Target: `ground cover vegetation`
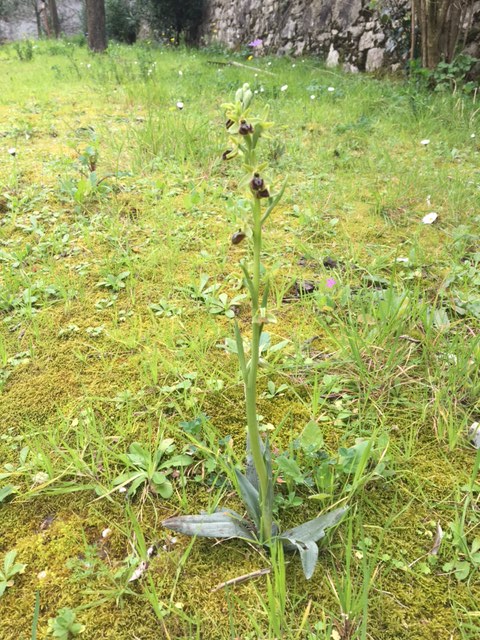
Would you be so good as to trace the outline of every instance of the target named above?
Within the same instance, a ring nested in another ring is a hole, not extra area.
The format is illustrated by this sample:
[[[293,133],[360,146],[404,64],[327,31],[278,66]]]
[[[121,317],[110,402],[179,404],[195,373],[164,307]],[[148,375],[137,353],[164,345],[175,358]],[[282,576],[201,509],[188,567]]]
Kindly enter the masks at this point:
[[[426,91],[419,83],[340,74],[323,68],[317,60],[255,59],[253,69],[228,65],[232,59],[218,51],[192,52],[143,45],[111,47],[99,57],[65,40],[2,48],[0,168],[0,613],[3,638],[279,638],[388,639],[478,638],[478,612],[480,563],[478,453],[480,326],[478,117],[474,94]],[[245,517],[254,537],[255,509],[244,463],[247,421],[259,428],[276,489],[270,516],[286,530],[345,507],[343,519],[320,540],[317,569],[307,582],[298,557],[279,545],[188,538],[165,529],[161,522],[180,515],[230,509]],[[244,82],[253,93],[252,113],[262,114],[268,103],[274,124],[263,138],[261,180],[252,186],[228,141],[222,104],[231,102]],[[265,227],[260,246],[248,221],[259,191],[264,209],[285,189]],[[257,343],[256,415],[245,415],[245,373]],[[262,330],[253,333],[251,273],[256,274],[254,291]]]

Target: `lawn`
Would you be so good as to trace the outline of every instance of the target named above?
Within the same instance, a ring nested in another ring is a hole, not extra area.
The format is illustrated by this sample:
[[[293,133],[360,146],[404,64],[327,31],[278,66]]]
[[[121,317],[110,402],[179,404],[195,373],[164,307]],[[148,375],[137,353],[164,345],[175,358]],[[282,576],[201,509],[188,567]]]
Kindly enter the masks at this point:
[[[94,56],[76,43],[43,43],[0,47],[0,594],[1,640],[44,638],[62,607],[75,611],[77,626],[56,637],[128,640],[136,638],[399,640],[474,639],[480,637],[479,453],[468,430],[480,419],[480,110],[472,96],[425,90],[412,79],[348,75],[325,69],[317,59],[233,58],[219,51],[188,51],[142,45],[110,47],[107,54]],[[307,582],[296,554],[272,559],[263,548],[236,541],[202,540],[173,534],[160,524],[168,517],[226,506],[243,512],[228,469],[244,460],[246,425],[243,387],[235,352],[234,323],[249,337],[249,303],[240,261],[250,257],[250,239],[234,245],[232,235],[242,229],[249,196],[237,160],[221,160],[229,143],[222,106],[245,81],[255,92],[252,112],[261,114],[268,103],[274,124],[261,148],[273,194],[287,181],[284,197],[265,225],[262,264],[271,277],[268,305],[278,322],[267,325],[258,385],[259,423],[272,445],[277,518],[289,528],[341,504],[349,507],[345,518],[322,540],[316,572]],[[164,440],[167,477],[156,484],[129,447],[138,442],[148,468]],[[261,573],[233,586],[220,584],[254,571]],[[20,565],[2,580],[4,558]]]

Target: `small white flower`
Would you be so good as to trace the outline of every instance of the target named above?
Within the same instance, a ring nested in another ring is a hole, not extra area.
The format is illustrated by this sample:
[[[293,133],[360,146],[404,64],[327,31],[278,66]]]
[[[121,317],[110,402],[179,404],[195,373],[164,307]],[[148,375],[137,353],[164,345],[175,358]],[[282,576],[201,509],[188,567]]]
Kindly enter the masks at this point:
[[[271,64],[273,63],[269,62],[268,61],[267,66],[271,66]]]
[[[292,63],[292,68],[295,68],[296,66],[295,62],[293,65]]]
[[[259,93],[258,90],[254,90],[254,94],[258,94]]]
[[[287,86],[286,84],[282,86],[280,90],[283,92],[285,92],[288,88],[288,84]]]
[[[255,72],[254,77],[258,77],[258,73],[256,73]]]
[[[425,224],[431,224],[437,220],[438,216],[439,215],[435,212],[431,212],[427,214],[422,218],[422,222]]]
[[[103,530],[101,536],[102,534],[102,538],[106,539],[107,538],[111,535],[112,531],[110,528],[107,528]]]
[[[310,98],[312,100],[313,100],[317,97],[315,95],[311,95]]]
[[[12,147],[8,149],[8,152],[11,156],[15,156],[16,154],[16,148],[14,147]]]
[[[126,487],[122,486],[120,488],[119,486],[118,492],[123,494],[124,493],[128,492],[127,491]]]
[[[473,132],[470,137],[473,138],[477,137],[476,136],[475,132],[474,134]]]
[[[265,91],[263,86],[261,87],[260,88],[260,92],[264,92]]]
[[[428,139],[424,139],[420,141],[420,144],[423,146],[428,146],[428,145],[430,142],[430,140]]]
[[[89,70],[91,68],[91,64],[87,64],[86,66]]]
[[[328,87],[327,90],[329,92],[334,92],[335,90],[335,88],[333,87]]]
[[[410,260],[406,257],[397,257],[396,260],[397,263],[408,263],[409,261]]]
[[[184,107],[184,103],[180,101],[179,100],[176,104],[177,109],[182,110]]]
[[[476,449],[480,449],[480,423],[478,422],[473,422],[469,429],[468,428],[469,437],[471,440],[473,445]]]
[[[181,70],[179,70],[178,73],[179,76],[183,76],[183,71]]]
[[[43,571],[41,571],[37,574],[37,578],[40,580],[46,579],[47,573],[44,569]]]
[[[43,472],[38,472],[33,476],[32,480],[35,485],[38,485],[46,483],[49,479],[49,475],[47,473]]]

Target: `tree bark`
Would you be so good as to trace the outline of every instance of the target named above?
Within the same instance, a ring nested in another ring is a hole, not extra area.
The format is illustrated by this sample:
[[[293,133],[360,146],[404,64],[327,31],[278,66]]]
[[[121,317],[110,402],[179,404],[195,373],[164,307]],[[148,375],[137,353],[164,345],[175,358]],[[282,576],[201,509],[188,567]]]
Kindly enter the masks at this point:
[[[105,8],[105,0],[86,0],[86,13],[87,21],[88,43],[90,50],[97,52],[103,52],[107,47],[106,25]]]
[[[59,17],[57,9],[56,0],[48,0],[47,2],[48,6],[48,10],[50,19],[50,22],[54,36],[57,38],[60,36],[61,29]]]
[[[48,39],[51,36],[50,27],[48,19],[46,3],[45,1],[41,1],[38,9],[43,28],[45,32],[45,36],[46,35]]]
[[[433,70],[441,61],[451,62],[455,56],[461,27],[475,0],[414,0],[412,6],[413,11],[420,29],[420,40],[422,56],[422,66]]]
[[[35,14],[37,29],[38,38],[42,38],[42,31],[41,18],[38,5],[37,0],[33,0],[33,7]]]

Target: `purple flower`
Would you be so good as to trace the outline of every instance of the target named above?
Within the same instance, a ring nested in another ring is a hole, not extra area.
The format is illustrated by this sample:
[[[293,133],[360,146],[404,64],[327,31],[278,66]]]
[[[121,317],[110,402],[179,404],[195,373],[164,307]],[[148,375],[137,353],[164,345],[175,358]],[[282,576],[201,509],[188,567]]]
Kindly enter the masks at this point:
[[[257,38],[248,44],[249,47],[256,48],[261,47],[263,44],[263,40],[258,38]]]
[[[336,281],[332,278],[328,278],[326,281],[326,284],[327,288],[331,289],[332,288],[336,285]]]

